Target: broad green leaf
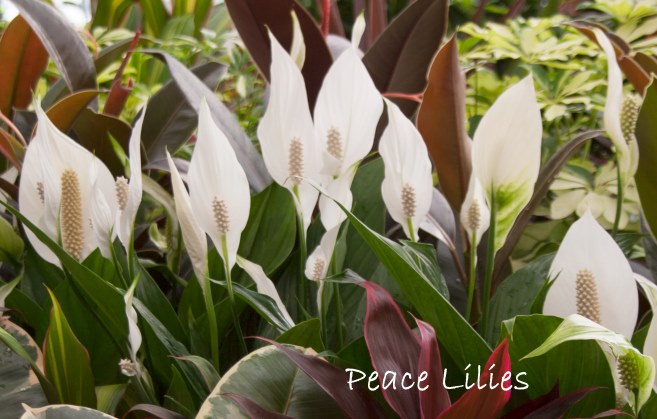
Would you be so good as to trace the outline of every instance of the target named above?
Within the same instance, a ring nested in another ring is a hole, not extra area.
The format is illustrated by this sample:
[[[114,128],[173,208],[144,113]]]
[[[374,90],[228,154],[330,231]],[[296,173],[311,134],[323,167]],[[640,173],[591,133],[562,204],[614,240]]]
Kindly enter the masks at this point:
[[[360,234],[393,277],[406,298],[413,306],[424,320],[433,326],[436,332],[437,338],[459,368],[464,368],[468,364],[479,363],[483,366],[491,353],[490,348],[441,293],[434,278],[427,278],[421,267],[414,258],[417,256],[409,252],[401,245],[380,235],[365,225],[350,212],[338,203],[346,214],[351,224]]]
[[[31,102],[32,94],[38,80],[46,68],[48,60],[48,55],[41,42],[35,33],[21,16],[16,16],[5,29],[0,40],[0,111],[5,115],[11,118],[13,107],[20,108],[27,108]]]
[[[646,89],[646,93],[639,114],[636,127],[636,137],[639,148],[639,162],[637,171],[635,175],[636,186],[638,191],[644,216],[652,232],[653,236],[657,236],[657,202],[654,198],[657,194],[657,170],[655,164],[655,156],[657,156],[657,142],[654,140],[657,135],[657,120],[654,116],[657,111],[657,83],[653,77],[651,85]]]
[[[488,343],[493,344],[498,340],[501,322],[519,315],[531,315],[532,304],[548,279],[548,273],[554,254],[539,257],[509,276],[500,284],[491,300],[484,335]]]
[[[161,33],[169,18],[168,13],[162,1],[163,0],[140,0],[140,5],[141,3],[145,24],[146,32],[152,35],[159,36]]]
[[[615,408],[614,383],[605,354],[596,342],[586,341],[577,341],[567,342],[555,348],[544,356],[533,358],[523,358],[530,352],[541,345],[557,328],[563,320],[557,317],[538,315],[518,316],[511,320],[504,322],[500,338],[509,337],[509,350],[514,378],[520,373],[525,373],[518,378],[527,383],[526,394],[533,399],[549,392],[558,381],[561,395],[565,395],[585,387],[599,386],[604,388],[591,394],[579,403],[570,413],[573,417],[589,417],[605,409]],[[512,401],[521,397],[524,392],[514,391]]]
[[[25,412],[19,419],[117,419],[114,417],[94,409],[74,405],[60,404],[56,404],[38,408],[33,408],[24,404]]]
[[[71,92],[87,89],[97,90],[95,67],[89,51],[76,31],[54,7],[44,2],[33,0],[10,0],[19,11],[21,15],[29,24],[38,37],[56,65]]]
[[[180,373],[173,365],[171,368],[172,379],[168,389],[164,397],[163,407],[182,414],[186,417],[191,417],[192,413],[190,410],[194,405],[194,401]]]
[[[126,391],[127,384],[115,384],[111,385],[98,386],[95,390],[97,399],[97,409],[112,416],[114,414]]]
[[[19,276],[9,282],[1,284],[0,286],[0,307],[5,307],[5,301],[8,295],[11,294],[14,289],[18,284],[22,278],[23,277]]]
[[[24,243],[19,234],[14,229],[12,225],[8,221],[1,217],[0,218],[0,262],[10,262],[16,264],[18,264],[23,254],[24,247]],[[2,301],[1,292],[0,290],[0,302]]]
[[[176,359],[192,363],[198,369],[202,376],[206,387],[209,394],[216,385],[220,378],[219,374],[211,363],[206,359],[202,357],[194,355],[185,356],[179,357]]]
[[[127,320],[125,318],[125,305],[122,294],[91,270],[87,268],[74,259],[57,244],[14,208],[5,204],[6,209],[19,219],[24,226],[32,231],[40,241],[49,247],[58,257],[64,266],[69,272],[71,278],[82,295],[90,310],[113,338],[117,347],[124,351],[128,332]]]
[[[74,334],[69,325],[54,294],[49,291],[51,296],[53,307],[52,306],[50,325],[44,341],[45,375],[52,383],[55,388],[60,403],[80,405],[90,407],[96,407],[96,400],[94,379],[89,362],[89,354]]]
[[[276,339],[277,342],[295,345],[303,347],[311,348],[318,352],[324,351],[324,345],[321,338],[320,319],[314,318],[299,323],[282,334]]]
[[[31,368],[43,368],[43,358],[40,350],[28,333],[8,320],[0,319],[0,343],[0,357],[0,405],[0,416],[8,418],[17,417],[23,412],[22,403],[27,403],[37,406],[47,405],[47,400],[42,389],[37,376]],[[22,350],[22,355],[16,352],[14,348]],[[10,347],[4,346],[11,341]]]
[[[287,356],[273,346],[266,346],[251,353],[238,362],[224,375],[197,414],[196,419],[222,417],[247,418],[233,402],[220,396],[225,393],[236,393],[247,397],[269,411],[285,414],[297,418],[316,418],[320,411],[322,418],[342,418],[344,414],[330,397],[311,379],[289,360]],[[315,355],[313,349],[304,349],[303,353]]]
[[[285,261],[294,247],[296,239],[296,213],[292,197],[288,191],[274,182],[273,183],[265,189],[252,197],[249,218],[240,240],[239,255],[262,266],[266,274],[270,274]]]

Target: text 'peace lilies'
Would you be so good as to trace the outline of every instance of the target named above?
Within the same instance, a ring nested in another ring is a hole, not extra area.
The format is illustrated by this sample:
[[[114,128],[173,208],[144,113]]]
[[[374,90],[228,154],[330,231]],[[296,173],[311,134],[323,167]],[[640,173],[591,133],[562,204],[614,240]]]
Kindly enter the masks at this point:
[[[19,189],[19,207],[21,212],[52,239],[60,244],[75,259],[82,260],[99,246],[104,256],[110,257],[109,247],[116,232],[127,249],[133,228],[134,218],[141,199],[140,135],[142,118],[137,121],[130,142],[130,162],[131,176],[130,183],[122,176],[115,181],[106,166],[91,153],[58,130],[38,104],[35,107],[38,120],[37,131],[26,152]],[[59,266],[58,258],[30,231],[25,232],[36,250],[45,260]]]

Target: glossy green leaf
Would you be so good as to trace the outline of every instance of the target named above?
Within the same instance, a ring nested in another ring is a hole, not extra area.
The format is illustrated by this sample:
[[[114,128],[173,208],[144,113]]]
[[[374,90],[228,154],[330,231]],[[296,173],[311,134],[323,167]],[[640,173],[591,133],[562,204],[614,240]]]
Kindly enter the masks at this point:
[[[44,350],[45,367],[44,371],[46,376],[52,383],[56,391],[60,403],[77,405],[89,407],[96,407],[96,400],[94,380],[90,365],[88,352],[79,341],[71,329],[65,316],[55,296],[51,291],[52,308],[49,328],[43,344]]]
[[[639,115],[636,128],[636,137],[639,148],[639,162],[637,171],[635,175],[636,186],[638,191],[644,216],[653,236],[657,236],[657,202],[654,198],[657,194],[657,171],[654,160],[657,155],[657,141],[654,140],[657,136],[657,120],[655,117],[657,110],[657,82],[654,77],[651,83],[647,89]]]
[[[323,418],[343,418],[344,414],[331,398],[324,391],[281,352],[273,346],[266,346],[251,353],[232,367],[222,378],[197,414],[197,419],[218,417],[247,418],[233,402],[220,396],[224,393],[236,393],[246,396],[267,410],[288,415],[297,418],[316,418],[320,411]],[[314,350],[306,349],[305,353],[314,354]]]
[[[19,262],[23,254],[24,248],[24,243],[20,235],[16,232],[11,224],[4,218],[0,217],[0,262],[10,262],[15,264]],[[0,295],[0,302],[2,301],[2,297]]]
[[[318,352],[324,351],[324,345],[321,338],[320,319],[314,318],[299,323],[282,334],[276,339],[276,342],[290,344],[303,347],[311,348]]]
[[[114,384],[112,385],[105,385],[96,387],[97,406],[98,410],[111,415],[115,414],[115,412],[125,393],[126,392],[127,384]]]
[[[550,391],[558,381],[561,395],[564,395],[586,387],[599,386],[604,388],[591,394],[579,403],[570,413],[573,417],[589,417],[603,410],[615,407],[615,398],[614,385],[606,357],[598,344],[592,341],[576,341],[564,343],[541,357],[521,359],[543,343],[562,321],[562,319],[550,316],[532,315],[528,316],[518,316],[504,324],[501,333],[503,337],[509,337],[509,351],[514,378],[518,377],[529,386],[526,391],[530,398],[535,398]],[[520,392],[513,392],[512,403],[515,398],[520,397]],[[521,383],[516,381],[515,385],[522,387]]]
[[[157,36],[160,35],[167,22],[169,16],[162,0],[140,0],[139,2],[141,5],[143,14],[143,18],[145,22],[145,28],[147,33]]]
[[[209,394],[216,385],[220,378],[219,374],[211,363],[206,359],[202,357],[193,355],[184,356],[176,358],[183,361],[189,362],[195,366],[199,371],[203,377],[203,381],[206,387]]]

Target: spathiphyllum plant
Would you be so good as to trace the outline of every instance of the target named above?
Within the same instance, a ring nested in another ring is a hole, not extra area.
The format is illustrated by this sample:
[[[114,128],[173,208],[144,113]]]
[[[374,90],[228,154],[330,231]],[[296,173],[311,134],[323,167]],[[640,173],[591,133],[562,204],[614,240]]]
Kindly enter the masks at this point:
[[[391,1],[226,0],[222,1],[97,1],[89,8],[40,0],[7,0],[0,7],[0,409],[0,418],[362,418],[383,419],[657,417],[657,81],[655,7],[629,0],[549,4],[539,11],[533,2]]]

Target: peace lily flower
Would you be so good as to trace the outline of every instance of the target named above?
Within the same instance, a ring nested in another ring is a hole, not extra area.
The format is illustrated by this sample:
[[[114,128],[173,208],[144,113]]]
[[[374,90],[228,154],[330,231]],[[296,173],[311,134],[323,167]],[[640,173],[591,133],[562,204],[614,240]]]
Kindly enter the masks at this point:
[[[97,160],[95,160],[89,175],[92,185],[92,198],[90,203],[91,209],[91,224],[94,235],[96,239],[99,250],[104,257],[110,259],[112,258],[111,248],[113,240],[116,234],[114,230],[115,219],[115,215],[112,211],[102,191],[97,185],[98,175]]]
[[[379,152],[383,160],[385,169],[385,175],[381,188],[384,202],[392,218],[401,225],[407,237],[416,241],[420,224],[425,220],[430,208],[433,191],[431,168],[426,146],[420,134],[411,121],[407,119],[398,107],[386,99],[388,118],[388,125],[382,135],[379,145]]]
[[[78,260],[82,260],[97,247],[97,241],[91,225],[91,204],[95,189],[103,195],[111,213],[115,212],[117,207],[114,191],[114,180],[107,167],[96,159],[93,154],[72,140],[54,126],[38,103],[36,109],[38,123],[36,133],[26,151],[19,189],[19,210],[52,239],[60,243],[66,252]],[[48,262],[61,266],[56,256],[28,230],[26,235],[39,255]],[[89,174],[96,165],[96,178],[93,184]]]
[[[207,241],[205,233],[201,228],[197,222],[191,204],[189,195],[184,185],[176,166],[167,150],[166,152],[168,164],[170,171],[176,214],[181,227],[181,231],[184,243],[191,261],[194,272],[203,290],[205,290],[206,281],[204,280],[207,275]]]
[[[276,182],[289,190],[293,195],[297,209],[303,220],[304,231],[308,228],[318,195],[318,191],[302,179],[319,180],[320,165],[317,140],[308,104],[304,80],[299,69],[293,60],[278,42],[273,34],[269,33],[272,57],[271,68],[271,86],[269,103],[257,129],[265,165]]]
[[[617,399],[621,401],[627,401],[637,414],[649,398],[655,381],[655,364],[652,357],[643,354],[634,347],[624,335],[616,333],[587,318],[577,314],[572,314],[565,318],[555,331],[537,348],[521,359],[531,358],[542,355],[564,342],[579,340],[596,340],[600,345],[607,358],[614,379]]]
[[[199,125],[196,145],[189,165],[188,180],[190,191],[190,201],[200,227],[211,239],[225,263],[226,268],[229,272],[235,264],[241,234],[246,225],[250,208],[250,190],[246,175],[225,135],[214,123],[205,99],[200,103],[199,118]]]
[[[473,164],[475,176],[482,188],[489,208],[495,213],[494,250],[497,251],[503,244],[507,235],[519,213],[530,200],[539,171],[542,131],[541,115],[536,99],[532,77],[528,76],[502,93],[482,118],[474,135],[473,142]],[[470,182],[470,189],[477,187],[477,182]],[[468,195],[475,196],[475,192],[468,191]]]
[[[332,196],[348,208],[352,207],[350,188],[358,163],[367,156],[373,145],[375,131],[383,109],[383,101],[368,72],[352,45],[343,52],[332,65],[324,79],[315,107],[314,122],[317,136],[320,140],[322,153],[322,182]],[[346,215],[340,209],[329,197],[321,196],[319,201],[322,222],[325,228],[329,230],[346,219]]]
[[[117,178],[115,184],[118,207],[116,214],[115,228],[118,238],[127,249],[133,232],[134,220],[142,198],[141,159],[141,134],[144,117],[146,113],[146,108],[144,108],[132,131],[129,143],[129,159],[130,177],[129,181],[123,176]]]
[[[542,313],[564,317],[574,314],[578,314],[628,338],[632,336],[638,316],[638,291],[631,268],[622,251],[611,237],[596,221],[588,210],[582,218],[577,221],[570,227],[559,248],[550,268],[550,278],[556,278],[547,293]]]
[[[490,212],[487,205],[483,189],[474,171],[474,166],[470,177],[468,190],[463,205],[461,206],[460,219],[461,223],[467,233],[473,249],[476,248],[479,241],[488,228],[490,221]]]
[[[639,100],[633,96],[623,96],[623,80],[621,71],[617,62],[615,50],[605,33],[600,28],[594,28],[593,31],[598,42],[606,55],[608,67],[607,82],[607,94],[603,118],[604,126],[616,150],[621,174],[622,187],[626,184],[636,171],[638,166],[638,145],[634,134],[640,106]]]
[[[652,310],[653,314],[648,330],[643,349],[644,354],[651,357],[653,361],[657,363],[657,315],[654,313],[657,313],[657,285],[638,274],[634,274],[635,279],[639,284],[643,290]],[[657,376],[653,383],[653,387],[657,392]]]
[[[325,278],[333,255],[333,252],[339,230],[339,224],[325,233],[322,237],[320,243],[310,255],[308,258],[305,269],[305,276],[311,280],[319,281]]]

